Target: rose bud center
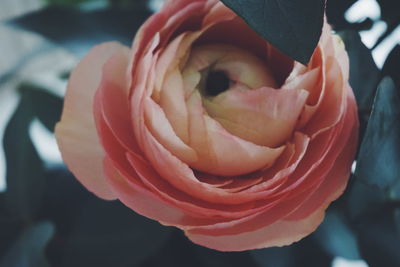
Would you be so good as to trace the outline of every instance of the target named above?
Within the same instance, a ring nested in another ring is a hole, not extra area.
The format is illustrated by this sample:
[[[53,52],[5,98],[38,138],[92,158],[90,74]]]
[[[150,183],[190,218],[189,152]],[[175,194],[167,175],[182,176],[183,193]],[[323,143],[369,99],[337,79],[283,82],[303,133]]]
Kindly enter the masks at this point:
[[[183,70],[183,76],[193,77],[194,73],[198,73],[197,77],[198,81],[195,87],[201,93],[203,105],[208,115],[220,123],[230,133],[254,144],[271,147],[279,147],[292,135],[293,123],[288,123],[292,116],[287,116],[287,112],[299,115],[307,95],[307,91],[287,92],[276,89],[277,83],[267,63],[250,52],[234,46],[223,44],[208,44],[194,47]],[[291,106],[291,100],[284,104],[286,93],[289,99],[294,99],[298,105]]]
[[[229,89],[231,85],[231,82],[228,76],[225,72],[221,71],[211,71],[207,76],[204,90],[204,94],[208,96],[216,96],[221,93]]]
[[[151,97],[162,108],[162,113],[158,113],[156,105],[148,105],[146,109],[146,121],[148,126],[162,144],[177,157],[194,169],[207,173],[225,176],[242,175],[272,166],[282,153],[291,137],[298,119],[309,93],[304,90],[277,89],[278,85],[268,61],[257,56],[250,51],[235,46],[218,43],[197,45],[184,49],[187,39],[181,38],[171,43],[162,53],[156,68],[158,74]],[[162,117],[156,114],[163,114],[172,127],[167,129]]]

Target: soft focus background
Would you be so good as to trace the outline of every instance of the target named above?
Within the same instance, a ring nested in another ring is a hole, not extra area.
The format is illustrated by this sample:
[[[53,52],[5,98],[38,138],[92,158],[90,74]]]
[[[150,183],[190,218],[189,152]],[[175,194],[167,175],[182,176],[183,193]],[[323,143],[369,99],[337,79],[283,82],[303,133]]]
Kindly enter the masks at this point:
[[[355,174],[344,196],[329,208],[325,221],[314,234],[291,246],[238,253],[220,253],[191,244],[179,230],[166,227],[137,215],[117,202],[105,202],[88,193],[73,177],[62,163],[53,134],[54,126],[60,116],[63,96],[70,71],[82,56],[94,45],[103,41],[116,40],[129,45],[137,29],[150,14],[160,8],[163,0],[0,0],[0,136],[3,145],[0,151],[0,267],[83,266],[88,267],[117,266],[203,266],[334,267],[400,267],[400,133],[400,111],[392,106],[400,107],[400,0],[328,0],[327,13],[330,22],[343,38],[351,60],[351,83],[357,94],[364,139],[360,148],[359,164],[354,164]],[[372,104],[376,112],[371,114]]]

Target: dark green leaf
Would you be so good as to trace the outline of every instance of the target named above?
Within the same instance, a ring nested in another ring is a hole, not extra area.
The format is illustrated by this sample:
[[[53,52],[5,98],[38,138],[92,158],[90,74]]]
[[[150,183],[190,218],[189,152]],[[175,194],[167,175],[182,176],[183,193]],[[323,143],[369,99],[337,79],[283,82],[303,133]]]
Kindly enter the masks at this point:
[[[8,250],[5,255],[0,262],[0,267],[44,267],[49,266],[45,257],[44,252],[46,246],[48,242],[52,236],[54,232],[54,227],[51,223],[47,222],[40,222],[42,223],[37,223],[27,228],[12,245]]]
[[[39,213],[40,218],[51,221],[56,225],[58,235],[68,235],[74,225],[77,218],[81,214],[82,204],[87,202],[90,199],[95,197],[83,187],[73,175],[67,170],[65,166],[52,166],[51,169],[46,170],[45,175],[46,184],[42,208]]]
[[[360,128],[360,139],[361,141],[371,112],[372,105],[379,79],[379,71],[372,57],[371,52],[362,42],[359,33],[352,31],[344,31],[339,33],[345,44],[350,60],[350,84],[356,97],[359,110]]]
[[[91,196],[88,201],[81,203],[79,211],[71,221],[69,229],[54,239],[49,248],[52,264],[56,266],[95,266],[99,267],[103,266],[107,267],[112,266],[137,266],[137,264],[149,257],[164,244],[169,234],[170,228],[162,226],[155,222],[136,214],[132,211],[118,202],[107,202]]]
[[[400,237],[400,205],[395,211],[395,221],[397,229],[397,232]]]
[[[248,252],[221,252],[210,249],[196,245],[194,245],[193,248],[194,254],[197,262],[200,263],[200,266],[215,267],[235,267],[250,266],[254,266],[257,264]],[[189,242],[191,241],[186,241]]]
[[[180,230],[174,229],[173,230],[167,241],[164,244],[152,257],[148,257],[139,267],[152,267],[161,266],[182,267],[180,266],[201,267],[206,266],[202,261],[202,255],[196,255],[193,250],[197,246],[189,241]]]
[[[82,3],[89,2],[92,0],[42,0],[47,4],[57,5],[70,6],[76,6]]]
[[[24,85],[21,89],[22,93],[29,94],[32,107],[35,115],[43,124],[49,131],[54,131],[55,125],[60,119],[63,105],[63,100],[59,97],[55,95],[50,93],[42,88],[32,85]]]
[[[382,71],[382,76],[390,76],[393,80],[397,88],[400,90],[400,77],[399,73],[400,67],[400,45],[396,45],[389,54],[383,66]]]
[[[304,64],[308,62],[319,40],[322,29],[325,4],[325,0],[311,0],[307,1],[297,0],[222,0],[225,4],[233,10],[240,16],[260,35],[281,51],[290,57]]]
[[[42,200],[42,195],[44,187],[43,168],[43,164],[29,136],[29,127],[34,115],[34,107],[29,93],[23,93],[19,104],[16,110],[8,124],[5,131],[3,142],[6,160],[6,174],[7,182],[6,201],[8,209],[21,218],[25,220],[29,220],[33,218],[41,204]]]
[[[150,13],[148,10],[130,9],[120,9],[112,8],[93,11],[81,11],[68,8],[54,7],[51,7],[26,15],[8,22],[9,25],[19,28],[35,32],[68,49],[80,56],[84,55],[93,46],[102,42],[111,41],[117,41],[130,46],[136,31]]]
[[[390,198],[391,200],[400,201],[400,180],[399,178],[397,182],[395,182],[395,183],[390,189]],[[400,209],[400,206],[399,207]]]
[[[399,252],[400,244],[400,235],[396,228],[393,208],[389,207],[382,207],[362,219],[357,227],[360,250],[363,257],[367,262],[370,267],[396,267],[400,266],[400,256]]]
[[[18,221],[11,217],[11,218],[4,217],[2,213],[2,215],[0,218],[0,259],[1,259],[17,238],[20,233],[22,226],[21,222]]]
[[[176,267],[184,266],[197,267],[233,267],[254,266],[258,266],[251,256],[249,252],[220,252],[197,245],[188,240],[180,230],[174,229],[169,238],[162,248],[158,250],[154,256],[147,259],[139,266],[144,267],[166,266]]]
[[[313,234],[287,247],[269,248],[259,250],[255,250],[250,252],[260,267],[297,267],[301,266],[314,267],[330,266],[332,261],[333,257],[327,253],[322,249],[320,244],[316,240]]]
[[[294,250],[292,247],[288,246],[286,247],[272,248],[262,249],[250,251],[250,253],[254,259],[260,267],[270,267],[274,266],[281,267],[296,267],[296,260]]]
[[[379,3],[381,11],[381,19],[390,24],[395,21],[398,21],[399,17],[400,3],[398,0],[377,0],[378,4]]]
[[[334,26],[335,30],[341,30],[349,26],[349,22],[345,19],[344,14],[348,8],[349,9],[357,0],[327,0],[326,9],[327,16],[328,22]]]
[[[335,210],[330,210],[325,217],[323,222],[316,231],[314,235],[317,240],[318,240],[320,245],[329,253],[333,256],[337,256],[349,259],[355,260],[360,258],[357,240],[355,235],[348,225],[343,215],[339,211]]]
[[[347,213],[349,216],[350,220],[354,221],[358,221],[363,215],[367,213],[372,209],[376,209],[386,201],[386,197],[385,193],[376,186],[366,184],[359,180],[354,177],[352,182],[351,187],[348,193],[348,206]]]
[[[385,78],[379,85],[372,111],[360,150],[355,174],[358,179],[372,185],[376,185],[385,190],[390,190],[391,186],[395,185],[400,176],[400,114],[400,98],[391,78]]]
[[[22,222],[6,209],[5,197],[5,193],[0,193],[0,260],[4,254],[7,250],[17,238],[23,226]]]
[[[298,242],[291,245],[294,249],[295,255],[295,265],[292,267],[304,266],[311,267],[315,267],[330,266],[333,259],[333,256],[323,250],[318,242],[316,242],[314,235],[311,235]]]

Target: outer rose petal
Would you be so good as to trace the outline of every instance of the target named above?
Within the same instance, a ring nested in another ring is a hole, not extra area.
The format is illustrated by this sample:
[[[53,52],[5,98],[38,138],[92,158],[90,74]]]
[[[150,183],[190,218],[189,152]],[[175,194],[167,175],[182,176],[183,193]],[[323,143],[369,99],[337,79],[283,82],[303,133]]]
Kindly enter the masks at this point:
[[[143,184],[132,182],[115,168],[109,158],[106,157],[104,161],[104,168],[111,187],[116,193],[118,199],[128,207],[142,215],[159,221],[161,223],[167,225],[172,225],[184,228],[188,226],[207,224],[211,223],[215,223],[216,219],[210,218],[198,218],[193,217],[176,207],[168,203],[144,187]]]
[[[186,234],[190,240],[197,244],[221,251],[241,251],[246,250],[288,245],[301,239],[315,230],[318,225],[322,222],[324,215],[324,209],[316,211],[308,217],[302,220],[296,221],[279,221],[266,227],[253,232],[244,233],[236,235],[224,236],[210,236],[198,234],[191,234],[186,231]]]
[[[61,120],[57,125],[55,131],[55,135],[64,161],[73,173],[82,184],[99,197],[110,200],[116,198],[110,190],[103,171],[103,162],[104,152],[98,137],[94,121],[92,108],[95,93],[100,84],[103,65],[109,59],[111,55],[117,52],[125,53],[130,49],[117,43],[114,42],[101,44],[93,48],[86,57],[85,56],[72,73],[70,78],[64,103],[64,108]]]
[[[349,105],[344,127],[348,127],[350,130],[350,135],[343,149],[321,185],[315,192],[297,211],[290,215],[287,219],[295,221],[306,217],[315,210],[322,206],[327,206],[342,194],[347,184],[350,173],[352,162],[357,146],[358,132],[355,130],[358,128],[357,113],[354,96],[351,91],[349,91],[348,101]]]

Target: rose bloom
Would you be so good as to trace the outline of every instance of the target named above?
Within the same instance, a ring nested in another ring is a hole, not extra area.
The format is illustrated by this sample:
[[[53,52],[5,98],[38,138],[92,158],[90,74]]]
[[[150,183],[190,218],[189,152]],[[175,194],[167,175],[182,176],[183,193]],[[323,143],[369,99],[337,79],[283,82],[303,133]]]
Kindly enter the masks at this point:
[[[237,251],[290,244],[313,232],[323,219],[327,206],[342,194],[348,180],[357,144],[358,123],[355,100],[348,82],[349,64],[342,40],[330,32],[330,27],[325,23],[320,41],[309,63],[305,66],[286,57],[257,34],[236,14],[216,0],[168,0],[161,11],[148,19],[138,32],[131,49],[115,42],[101,44],[93,48],[74,70],[69,81],[62,118],[56,129],[56,136],[64,161],[82,184],[99,197],[109,200],[117,199],[136,212],[164,224],[180,228],[195,243],[221,251]]]

